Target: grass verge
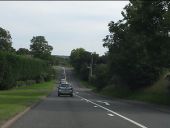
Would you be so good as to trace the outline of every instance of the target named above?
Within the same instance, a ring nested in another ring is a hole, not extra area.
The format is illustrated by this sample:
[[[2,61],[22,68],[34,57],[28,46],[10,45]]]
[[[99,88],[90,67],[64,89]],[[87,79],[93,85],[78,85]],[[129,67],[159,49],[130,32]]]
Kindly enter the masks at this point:
[[[54,81],[49,81],[51,82],[47,82],[36,84],[29,86],[25,86],[17,88],[12,89],[10,90],[0,91],[0,125],[1,125],[7,120],[15,115],[20,112],[27,108],[29,106],[37,102],[41,99],[46,96],[53,90],[54,86]]]
[[[165,105],[170,106],[169,97],[170,97],[170,93],[167,88],[167,83],[166,85],[165,80],[162,79],[158,81],[155,84],[150,87],[145,88],[140,90],[133,91],[126,89],[128,88],[120,87],[116,87],[116,88],[112,86],[107,86],[103,89],[101,91],[97,91],[95,87],[88,82],[80,80],[82,85],[93,90],[96,93],[113,98],[117,98],[131,100],[140,101],[150,103],[161,105]]]
[[[160,105],[168,105],[169,107],[170,103],[169,100],[170,94],[167,90],[166,86],[163,85],[165,84],[163,84],[159,82],[160,83],[157,83],[150,87],[146,88],[140,90],[132,91],[126,89],[120,88],[114,88],[110,86],[109,86],[105,88],[101,91],[99,92],[100,94],[108,96],[114,98],[119,98],[131,100],[141,101],[145,102],[152,103]]]
[[[80,84],[90,89],[95,90],[97,88],[93,87],[95,86],[86,81],[82,80],[80,80]]]

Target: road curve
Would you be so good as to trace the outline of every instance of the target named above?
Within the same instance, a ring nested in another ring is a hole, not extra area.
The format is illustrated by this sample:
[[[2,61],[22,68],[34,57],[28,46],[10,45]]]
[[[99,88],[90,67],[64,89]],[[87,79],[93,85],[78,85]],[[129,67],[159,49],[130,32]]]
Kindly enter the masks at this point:
[[[170,128],[170,113],[158,109],[151,105],[147,104],[138,103],[132,102],[128,102],[121,100],[111,100],[107,98],[98,95],[92,92],[88,89],[82,86],[79,81],[75,76],[71,68],[65,68],[65,72],[67,80],[71,83],[74,88],[74,96],[72,97],[65,96],[57,97],[57,91],[52,92],[51,95],[38,105],[25,114],[13,124],[10,128]]]

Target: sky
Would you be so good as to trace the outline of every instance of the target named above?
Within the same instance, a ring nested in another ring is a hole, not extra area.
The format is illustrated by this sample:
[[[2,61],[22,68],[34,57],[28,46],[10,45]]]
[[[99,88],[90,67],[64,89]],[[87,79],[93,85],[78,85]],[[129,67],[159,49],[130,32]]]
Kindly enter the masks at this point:
[[[88,51],[97,53],[102,56],[108,49],[103,47],[102,39],[106,37],[105,36],[109,34],[108,28],[108,24],[111,20],[115,22],[123,18],[122,17],[121,12],[128,3],[128,1],[21,1],[0,1],[0,27],[1,27],[9,31],[12,37],[12,42],[13,42],[12,46],[16,49],[21,48],[29,48],[30,44],[30,40],[35,36],[45,36],[45,37],[49,44],[53,46],[52,55],[70,55],[71,50],[81,47]]]

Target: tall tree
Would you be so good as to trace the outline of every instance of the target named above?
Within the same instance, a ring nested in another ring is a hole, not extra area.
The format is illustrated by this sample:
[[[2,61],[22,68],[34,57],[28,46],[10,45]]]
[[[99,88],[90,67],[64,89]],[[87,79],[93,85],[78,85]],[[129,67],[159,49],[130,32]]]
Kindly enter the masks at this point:
[[[170,38],[167,36],[170,29],[167,21],[170,16],[168,12],[169,12],[169,1],[157,0],[159,1],[152,1],[130,0],[130,2],[124,9],[126,10],[122,14],[124,18],[116,23],[112,22],[109,23],[109,30],[111,34],[106,36],[104,40],[104,46],[109,48],[109,59],[110,75],[113,80],[115,76],[121,78],[119,79],[128,85],[133,88],[139,88],[140,86],[144,86],[149,85],[157,79],[159,75],[163,68],[169,67],[170,59],[170,43],[169,45]]]
[[[74,49],[71,51],[70,60],[72,65],[75,69],[80,75],[84,80],[88,80],[89,74],[89,70],[88,68],[90,64],[91,60],[91,56],[90,52],[86,51],[84,50],[86,49],[80,48],[76,48],[78,49]]]
[[[42,59],[49,60],[51,56],[51,52],[53,49],[54,48],[50,45],[49,45],[44,36],[35,36],[37,37],[33,37],[31,40],[31,46],[30,44],[31,53],[34,57]]]
[[[12,47],[12,39],[10,34],[9,31],[6,30],[0,27],[0,51],[14,51],[14,49]]]

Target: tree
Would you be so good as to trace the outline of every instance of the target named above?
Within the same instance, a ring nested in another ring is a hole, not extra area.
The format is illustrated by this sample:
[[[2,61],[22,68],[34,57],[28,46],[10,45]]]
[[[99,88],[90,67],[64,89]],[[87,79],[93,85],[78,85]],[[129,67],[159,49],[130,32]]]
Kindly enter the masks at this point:
[[[12,39],[10,34],[9,31],[6,30],[0,27],[0,51],[14,51],[14,49],[12,47]]]
[[[90,82],[92,82],[97,83],[92,80],[96,80],[92,77],[95,76],[96,68],[99,63],[103,61],[101,60],[100,59],[99,55],[94,52],[93,53],[89,52],[82,48],[76,48],[78,49],[74,49],[71,51],[70,60],[70,61],[75,70],[79,75],[82,79],[86,80],[90,80]]]
[[[106,68],[108,68],[106,64],[98,63],[100,64],[97,64],[95,69],[94,72],[93,81],[92,81],[95,86],[96,86],[97,90],[99,90],[99,91],[105,87],[106,85],[107,87],[108,81],[108,74],[107,76],[108,70],[107,72],[108,69]]]
[[[51,52],[53,49],[54,48],[50,45],[48,45],[48,43],[45,38],[44,36],[35,36],[37,37],[33,37],[31,40],[31,46],[30,44],[31,53],[34,57],[42,59],[49,60],[51,56]]]
[[[24,48],[19,48],[16,53],[20,55],[29,55],[30,53],[30,51],[28,49]]]
[[[169,67],[170,59],[170,44],[168,43],[170,39],[167,35],[167,32],[169,32],[170,27],[167,22],[169,15],[168,17],[169,4],[170,2],[161,0],[157,1],[150,1],[130,0],[130,2],[124,9],[126,10],[122,14],[124,18],[116,23],[111,21],[108,26],[109,26],[109,31],[111,34],[106,36],[104,40],[104,46],[109,48],[109,52],[108,53],[109,57],[108,62],[109,60],[110,78],[113,80],[115,76],[118,78],[125,84],[134,89],[149,85],[151,85],[159,76],[162,70]]]
[[[88,80],[89,76],[89,70],[88,68],[90,64],[91,60],[91,53],[87,51],[84,50],[86,49],[80,48],[76,48],[78,49],[74,49],[71,51],[70,60],[72,65],[75,69],[77,73],[79,73],[81,77],[85,80]]]

